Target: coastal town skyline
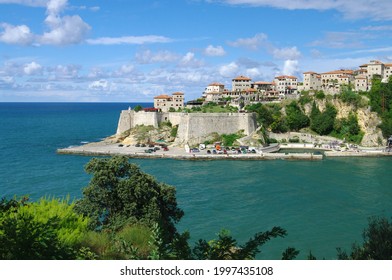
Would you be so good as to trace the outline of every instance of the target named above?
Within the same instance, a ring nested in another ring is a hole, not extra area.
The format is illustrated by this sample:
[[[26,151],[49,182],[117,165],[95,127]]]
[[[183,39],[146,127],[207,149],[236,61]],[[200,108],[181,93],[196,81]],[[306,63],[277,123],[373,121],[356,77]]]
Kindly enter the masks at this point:
[[[272,81],[276,76],[293,75],[303,82],[303,73],[310,71],[321,73],[341,69],[354,69],[373,60],[379,60],[389,64],[392,60],[392,49],[388,39],[392,34],[392,2],[385,0],[377,1],[377,5],[370,2],[345,0],[310,1],[220,0],[151,1],[102,1],[44,0],[0,0],[2,15],[0,22],[0,102],[34,101],[103,102],[150,102],[154,96],[180,91],[186,93],[187,100],[197,98],[208,84],[219,81],[229,87],[232,78],[241,75],[252,77],[253,81]]]

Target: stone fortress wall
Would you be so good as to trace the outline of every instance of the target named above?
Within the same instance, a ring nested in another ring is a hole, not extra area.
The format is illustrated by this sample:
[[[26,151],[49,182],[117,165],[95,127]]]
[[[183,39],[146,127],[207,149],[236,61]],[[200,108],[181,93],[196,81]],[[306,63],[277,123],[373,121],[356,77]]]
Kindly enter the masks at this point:
[[[191,145],[203,142],[206,136],[212,133],[225,134],[237,133],[239,130],[243,130],[245,135],[249,135],[256,130],[257,126],[255,113],[189,113],[167,112],[146,112],[142,111],[136,112],[132,110],[125,110],[121,112],[116,133],[119,136],[124,132],[137,126],[138,125],[151,125],[157,128],[161,122],[170,121],[174,125],[178,125],[178,129],[177,136],[175,140],[175,145],[183,145],[187,143]]]

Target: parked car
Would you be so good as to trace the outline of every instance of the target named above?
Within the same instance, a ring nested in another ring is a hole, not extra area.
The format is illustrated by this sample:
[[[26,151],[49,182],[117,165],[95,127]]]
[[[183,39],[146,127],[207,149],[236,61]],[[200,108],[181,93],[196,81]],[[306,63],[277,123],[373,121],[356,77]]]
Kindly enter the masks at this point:
[[[141,146],[140,143],[138,143],[134,146],[136,147],[140,147]]]
[[[211,150],[207,150],[207,154],[211,154]]]
[[[192,150],[191,148],[191,152],[199,152],[201,151],[197,148],[193,148]]]
[[[154,147],[155,152],[156,151],[161,149],[158,147]]]
[[[213,150],[212,151],[213,154],[217,154],[217,152],[215,149]]]
[[[169,151],[169,150],[167,146],[165,146],[164,148],[163,146],[163,151]]]
[[[123,147],[124,145],[123,144],[119,144],[118,147]]]
[[[141,144],[141,147],[146,147],[146,144]]]

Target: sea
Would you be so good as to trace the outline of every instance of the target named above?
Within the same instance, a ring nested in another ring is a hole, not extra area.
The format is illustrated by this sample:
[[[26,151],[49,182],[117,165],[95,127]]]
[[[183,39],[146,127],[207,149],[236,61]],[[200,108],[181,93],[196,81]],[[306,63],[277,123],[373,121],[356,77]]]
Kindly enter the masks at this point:
[[[258,259],[280,259],[283,251],[288,247],[293,247],[300,251],[297,259],[306,259],[310,252],[319,259],[337,259],[336,247],[350,251],[353,242],[362,243],[362,234],[368,223],[368,219],[375,216],[392,217],[392,157],[378,158],[329,158],[319,161],[274,160],[270,161],[192,161],[168,159],[130,159],[134,163],[139,165],[143,171],[155,176],[158,180],[176,187],[179,206],[186,213],[178,225],[180,231],[189,230],[192,244],[200,239],[212,240],[223,229],[228,230],[241,246],[258,232],[270,230],[277,225],[287,230],[287,237],[273,239],[265,244],[258,255]],[[75,200],[81,197],[83,188],[87,186],[91,178],[84,170],[84,166],[92,157],[56,154],[56,149],[98,141],[108,136],[115,134],[120,111],[134,107],[137,103],[0,103],[0,197],[9,197],[27,195],[34,201],[42,197],[70,197]],[[140,103],[145,107],[152,107],[151,103]]]

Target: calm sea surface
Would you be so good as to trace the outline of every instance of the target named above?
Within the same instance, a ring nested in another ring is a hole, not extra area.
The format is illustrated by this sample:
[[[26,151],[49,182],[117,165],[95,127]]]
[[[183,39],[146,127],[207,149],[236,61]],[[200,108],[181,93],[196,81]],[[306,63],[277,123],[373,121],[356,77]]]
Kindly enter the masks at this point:
[[[376,215],[392,216],[392,158],[347,158],[343,159],[328,159],[318,162],[296,161],[180,161],[168,159],[138,159],[132,161],[159,180],[176,187],[179,205],[186,213],[179,226],[181,230],[190,230],[193,242],[200,238],[211,239],[223,228],[228,229],[242,243],[248,240],[255,232],[269,230],[274,226],[281,226],[288,231],[288,237],[271,241],[264,246],[259,259],[280,259],[282,251],[289,246],[300,249],[299,259],[305,259],[310,250],[317,258],[336,259],[336,247],[349,248],[354,241],[362,242],[361,235],[369,217]],[[88,184],[90,177],[85,173],[83,167],[91,158],[81,156],[57,155],[55,149],[99,140],[115,133],[120,111],[136,104],[106,103],[0,103],[0,197],[29,194],[32,199],[47,196],[63,197],[68,194],[74,198],[80,197],[82,188]]]

